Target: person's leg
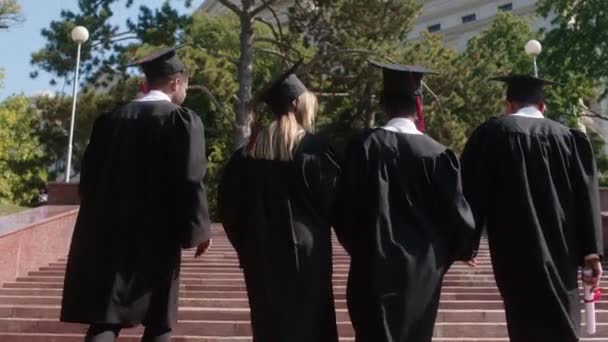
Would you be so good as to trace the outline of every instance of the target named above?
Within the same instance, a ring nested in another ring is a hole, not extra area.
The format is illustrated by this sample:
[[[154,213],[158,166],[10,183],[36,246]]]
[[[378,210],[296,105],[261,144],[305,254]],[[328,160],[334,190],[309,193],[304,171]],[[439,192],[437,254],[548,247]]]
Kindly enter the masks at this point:
[[[146,327],[141,342],[170,342],[172,334],[172,330],[173,329],[169,328]]]
[[[95,324],[90,326],[85,337],[85,342],[115,342],[120,332],[121,328],[122,327],[114,325]]]

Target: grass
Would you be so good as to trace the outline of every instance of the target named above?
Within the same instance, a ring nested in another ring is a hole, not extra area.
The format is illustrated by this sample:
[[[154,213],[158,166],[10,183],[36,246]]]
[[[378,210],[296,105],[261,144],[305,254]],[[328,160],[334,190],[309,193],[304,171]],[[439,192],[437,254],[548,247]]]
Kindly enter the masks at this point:
[[[11,204],[4,204],[0,203],[0,216],[4,216],[12,214],[28,209],[28,208],[15,205]]]

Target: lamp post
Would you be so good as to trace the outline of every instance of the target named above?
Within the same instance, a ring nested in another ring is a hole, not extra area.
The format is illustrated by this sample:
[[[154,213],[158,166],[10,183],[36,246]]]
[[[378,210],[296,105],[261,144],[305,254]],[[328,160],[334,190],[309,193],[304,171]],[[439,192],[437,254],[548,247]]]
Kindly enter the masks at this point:
[[[78,88],[79,72],[81,49],[81,45],[87,41],[89,37],[89,32],[85,27],[81,26],[76,26],[71,32],[71,37],[74,42],[78,44],[74,79],[73,84],[73,94],[72,109],[70,126],[69,139],[67,162],[66,171],[66,183],[70,182],[71,165],[73,149],[73,140],[75,120],[76,106]]]
[[[527,55],[532,57],[533,59],[533,66],[534,76],[538,78],[538,73],[537,62],[536,60],[537,56],[541,54],[542,50],[542,46],[540,42],[536,40],[529,40],[525,46],[525,51]]]

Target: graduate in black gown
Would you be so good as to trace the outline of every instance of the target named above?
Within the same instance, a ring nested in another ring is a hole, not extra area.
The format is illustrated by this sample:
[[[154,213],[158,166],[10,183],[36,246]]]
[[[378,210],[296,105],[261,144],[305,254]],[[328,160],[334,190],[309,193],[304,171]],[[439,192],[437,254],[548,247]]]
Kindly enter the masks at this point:
[[[590,266],[596,275],[589,282],[596,286],[601,272],[600,258],[603,253],[599,203],[598,178],[590,141],[583,132],[573,130],[543,116],[543,86],[552,83],[532,76],[516,75],[494,79],[508,83],[506,116],[487,121],[475,130],[466,146],[462,157],[464,190],[473,210],[478,227],[478,237],[484,224],[488,234],[494,274],[504,302],[510,340],[514,342],[573,342],[578,340],[581,310],[577,275],[578,266]]]
[[[336,209],[336,232],[340,241],[351,256],[351,263],[347,294],[349,311],[358,342],[431,342],[438,307],[442,277],[454,261],[467,259],[474,232],[474,224],[472,214],[462,192],[459,161],[453,152],[421,132],[422,118],[419,97],[422,76],[430,71],[419,67],[371,63],[384,71],[384,88],[381,101],[386,113],[390,118],[386,126],[366,132],[349,144],[338,190]]]
[[[228,237],[237,252],[245,278],[250,306],[254,342],[338,342],[332,283],[332,253],[330,211],[334,201],[336,184],[340,169],[332,149],[321,137],[310,133],[317,110],[317,99],[294,74],[297,65],[270,84],[259,98],[268,104],[275,117],[270,124],[253,135],[247,145],[234,153],[224,171],[219,191],[219,203],[221,219]]]
[[[95,122],[90,140],[83,159],[80,187],[81,204],[70,249],[65,279],[61,315],[61,321],[90,324],[85,341],[96,342],[114,341],[122,328],[143,324],[146,328],[142,341],[169,342],[177,314],[181,249],[197,247],[196,257],[205,252],[211,241],[206,189],[203,183],[206,167],[206,161],[203,124],[197,114],[179,105],[185,100],[188,78],[184,64],[179,60],[174,49],[169,48],[158,52],[140,61],[150,91],[139,99],[119,107],[112,112],[101,115]]]

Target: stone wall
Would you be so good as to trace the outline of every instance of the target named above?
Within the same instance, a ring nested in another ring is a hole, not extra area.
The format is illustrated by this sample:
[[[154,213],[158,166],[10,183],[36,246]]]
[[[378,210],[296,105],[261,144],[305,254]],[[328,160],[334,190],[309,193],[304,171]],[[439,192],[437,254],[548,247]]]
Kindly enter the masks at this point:
[[[78,208],[73,206],[45,206],[16,214],[0,218],[0,284],[24,276],[29,272],[58,259],[65,257],[68,251],[75,222]]]

